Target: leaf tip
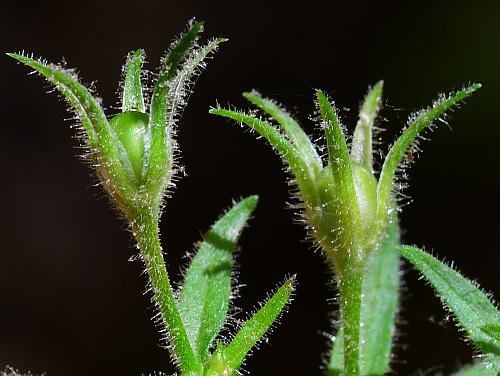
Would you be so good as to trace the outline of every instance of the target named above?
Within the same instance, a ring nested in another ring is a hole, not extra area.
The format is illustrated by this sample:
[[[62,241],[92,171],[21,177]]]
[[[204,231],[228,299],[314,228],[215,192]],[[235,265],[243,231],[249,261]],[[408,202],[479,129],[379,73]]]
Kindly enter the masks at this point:
[[[316,89],[315,92],[316,96],[318,100],[323,99],[327,98],[326,97],[326,96],[321,89]]]
[[[471,93],[476,91],[482,87],[482,84],[480,83],[474,83],[470,85],[466,90]]]
[[[253,90],[247,91],[242,93],[242,96],[246,99],[250,101],[254,98],[256,97],[260,97],[261,96],[259,92],[255,89],[251,89]]]
[[[23,61],[24,56],[21,54],[9,52],[7,53],[6,54],[6,55],[20,62],[24,62]]]
[[[379,80],[374,86],[374,88],[381,89],[383,88],[384,84],[384,80]]]
[[[242,200],[241,203],[242,204],[247,207],[250,211],[253,211],[257,205],[258,204],[259,196],[257,195],[251,195]]]
[[[213,107],[211,108],[210,108],[208,112],[209,112],[209,114],[217,115],[221,115],[220,110],[221,112],[221,108],[217,107]]]
[[[188,25],[188,29],[196,34],[203,32],[204,26],[204,22],[202,21],[198,21],[194,18],[193,18],[189,21]]]

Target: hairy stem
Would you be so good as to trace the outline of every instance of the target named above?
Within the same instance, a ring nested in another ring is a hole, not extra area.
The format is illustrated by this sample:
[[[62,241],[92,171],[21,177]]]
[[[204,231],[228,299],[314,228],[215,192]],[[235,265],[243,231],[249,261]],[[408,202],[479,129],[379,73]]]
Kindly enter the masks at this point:
[[[189,342],[181,317],[177,308],[176,302],[164,261],[159,237],[158,222],[158,215],[156,211],[152,212],[150,208],[138,210],[132,223],[132,228],[142,254],[144,263],[147,271],[151,288],[153,292],[156,303],[161,315],[161,319],[166,327],[172,349],[173,354],[178,361],[183,374],[200,374],[201,367]]]
[[[352,268],[349,266],[349,270],[345,270],[337,274],[341,308],[344,332],[344,376],[356,376],[360,375],[360,353],[359,349],[360,345],[361,299],[363,278],[362,268]]]

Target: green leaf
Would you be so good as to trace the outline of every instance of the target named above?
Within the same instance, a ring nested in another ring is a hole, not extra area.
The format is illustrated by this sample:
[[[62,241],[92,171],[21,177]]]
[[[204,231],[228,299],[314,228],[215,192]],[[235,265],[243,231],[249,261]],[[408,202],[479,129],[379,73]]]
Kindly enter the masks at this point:
[[[496,340],[500,342],[500,324],[489,324],[485,325],[480,328],[483,332],[487,334],[491,337],[496,339]]]
[[[126,152],[119,141],[116,134],[110,126],[99,103],[83,85],[79,83],[75,74],[71,71],[52,64],[48,64],[25,56],[9,52],[7,55],[32,68],[42,75],[60,91],[80,120],[87,136],[90,149],[96,159],[95,163],[106,169],[106,173],[110,175],[114,184],[113,189],[118,191],[124,196],[130,199],[135,194],[135,190],[129,179],[135,177],[134,173]]]
[[[241,366],[246,356],[253,346],[257,344],[271,327],[289,301],[291,295],[293,291],[296,277],[292,277],[283,284],[276,292],[240,329],[229,344],[223,351],[224,357],[227,361],[228,375],[233,375]]]
[[[236,247],[236,243],[242,230],[257,204],[258,196],[251,196],[236,204],[220,219],[216,222],[205,236],[185,275],[184,282],[178,301],[178,308],[191,344],[201,361],[205,362],[213,340],[218,334],[225,322],[231,291],[231,280],[233,260],[233,253]]]
[[[500,342],[495,337],[484,331],[485,326],[487,328],[491,325],[497,325],[500,321],[500,313],[487,296],[477,286],[454,270],[429,254],[415,247],[407,246],[398,247],[399,252],[420,272],[435,289],[442,301],[451,311],[469,338],[485,356],[485,360],[498,372],[500,372]]]
[[[391,357],[392,342],[395,329],[395,320],[397,311],[400,279],[399,275],[400,265],[400,259],[396,249],[399,244],[399,225],[395,219],[387,229],[387,234],[379,248],[370,254],[363,281],[363,297],[361,311],[360,341],[361,375],[368,376],[383,375],[387,372]],[[343,330],[340,326],[336,336],[328,367],[330,376],[340,375],[344,367],[343,348]]]
[[[312,173],[317,174],[322,167],[322,162],[313,144],[294,118],[275,102],[269,99],[262,97],[257,91],[253,90],[251,92],[243,93],[243,96],[255,105],[268,114],[279,123],[281,127],[293,143],[304,161]]]
[[[344,368],[344,331],[342,326],[340,326],[337,331],[332,348],[328,365],[328,376],[341,376]]]
[[[288,165],[296,178],[299,185],[302,191],[305,195],[314,195],[313,183],[305,162],[296,147],[282,134],[276,128],[266,121],[261,120],[244,113],[221,108],[215,108],[208,111],[212,114],[225,117],[247,125],[268,141]]]
[[[465,368],[454,374],[454,376],[498,376],[498,372],[496,371],[491,367],[490,367],[486,364],[482,363],[479,363],[474,365]]]
[[[351,158],[369,169],[369,171],[373,171],[372,141],[372,137],[374,122],[380,108],[382,96],[383,81],[379,81],[368,93],[361,108],[358,121],[354,133],[351,146]]]
[[[440,99],[435,101],[432,107],[419,113],[417,116],[410,120],[408,126],[395,142],[389,151],[385,159],[380,176],[377,191],[378,200],[377,219],[380,226],[385,226],[385,221],[390,204],[394,182],[395,174],[401,163],[407,151],[422,131],[430,126],[436,120],[443,116],[446,111],[457,105],[472,94],[475,91],[482,86],[479,84],[474,84],[445,99]]]
[[[360,348],[361,358],[361,369],[362,375],[383,375],[387,373],[391,358],[392,342],[395,331],[395,322],[398,306],[400,279],[400,257],[395,248],[399,245],[399,227],[396,219],[388,226],[387,234],[380,247],[371,254],[365,274],[363,285],[363,294],[364,298],[362,303],[361,318],[362,325],[360,330],[361,344]]]
[[[144,57],[144,50],[138,48],[138,50],[131,52],[128,57],[124,70],[125,74],[123,86],[122,103],[122,112],[132,111],[135,110],[143,112],[145,111],[144,103],[141,80],[141,73]]]

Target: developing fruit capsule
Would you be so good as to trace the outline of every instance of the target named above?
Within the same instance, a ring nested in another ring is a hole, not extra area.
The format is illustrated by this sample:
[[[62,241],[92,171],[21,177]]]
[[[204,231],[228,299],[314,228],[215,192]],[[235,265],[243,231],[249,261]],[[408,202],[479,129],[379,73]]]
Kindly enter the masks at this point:
[[[134,175],[135,176],[128,176],[131,181],[137,180],[139,186],[142,182],[144,164],[145,144],[144,139],[149,120],[149,116],[145,113],[137,111],[128,111],[119,114],[110,119],[109,123],[115,132],[130,162]]]

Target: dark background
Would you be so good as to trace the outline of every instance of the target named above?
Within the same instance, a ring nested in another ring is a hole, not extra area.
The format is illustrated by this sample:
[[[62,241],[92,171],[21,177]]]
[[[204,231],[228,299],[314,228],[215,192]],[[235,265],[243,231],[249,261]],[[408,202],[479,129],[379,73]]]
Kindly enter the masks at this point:
[[[423,145],[425,151],[411,169],[411,199],[401,215],[404,240],[434,250],[440,257],[455,261],[466,276],[479,280],[484,288],[500,297],[498,230],[500,179],[499,169],[500,1],[440,1],[391,4],[329,1],[317,2],[229,1],[225,2],[177,1],[139,2],[110,1],[60,2],[3,2],[0,17],[0,52],[27,50],[57,63],[64,58],[70,67],[77,67],[85,83],[93,82],[111,114],[116,106],[120,67],[129,49],[146,48],[150,69],[155,69],[163,51],[191,17],[206,21],[206,36],[225,36],[230,38],[198,81],[178,130],[182,152],[180,161],[188,175],[180,180],[164,214],[161,227],[170,272],[175,280],[184,254],[234,198],[256,193],[262,197],[254,218],[242,237],[239,273],[244,286],[236,303],[247,312],[287,275],[298,273],[299,282],[295,300],[280,326],[247,362],[246,369],[255,375],[320,375],[321,356],[328,349],[326,334],[330,329],[328,312],[336,309],[327,271],[319,254],[304,240],[305,230],[292,223],[293,211],[286,209],[289,194],[280,160],[264,142],[206,112],[216,101],[248,108],[239,93],[253,87],[285,104],[300,120],[309,133],[320,134],[308,118],[314,112],[313,88],[322,88],[334,97],[350,130],[355,123],[358,106],[368,86],[381,78],[385,80],[384,139],[390,143],[411,112],[429,104],[439,93],[457,89],[470,82],[481,82],[485,86],[449,119],[452,129],[441,125]],[[87,167],[79,162],[65,107],[40,78],[26,75],[27,69],[0,55],[0,108],[2,120],[0,142],[2,215],[0,221],[0,369],[7,365],[50,375],[135,375],[161,370],[172,373],[168,353],[159,346],[159,335],[150,319],[154,312],[147,296],[143,295],[145,281],[140,263],[127,261],[135,252],[124,223],[118,220]],[[405,264],[401,315],[393,368],[395,374],[408,375],[424,370],[448,373],[471,360],[471,347],[465,344],[428,286]]]

